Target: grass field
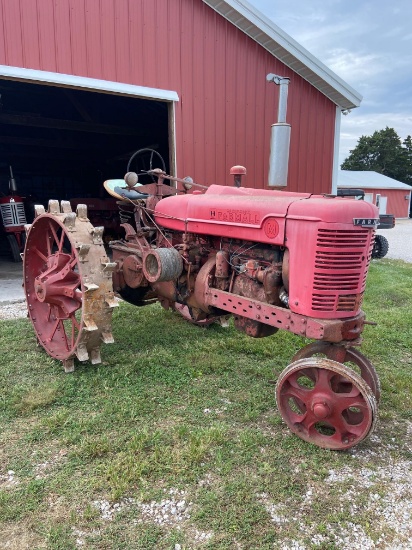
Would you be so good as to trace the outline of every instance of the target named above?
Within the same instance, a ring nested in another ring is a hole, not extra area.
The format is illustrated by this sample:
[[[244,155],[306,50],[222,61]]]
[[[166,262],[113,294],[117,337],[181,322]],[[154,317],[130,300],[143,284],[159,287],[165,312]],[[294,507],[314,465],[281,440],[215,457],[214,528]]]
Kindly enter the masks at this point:
[[[377,327],[366,326],[362,351],[375,364],[382,383],[380,421],[373,436],[348,452],[332,452],[309,445],[290,433],[276,411],[273,381],[289,363],[292,355],[307,342],[284,331],[263,340],[253,340],[229,327],[198,328],[156,305],[139,309],[123,303],[114,314],[115,344],[102,348],[102,365],[81,364],[70,376],[38,347],[29,320],[0,321],[1,402],[0,409],[0,549],[158,549],[387,548],[408,548],[412,537],[412,265],[390,260],[372,261],[364,306],[368,319],[378,323]]]

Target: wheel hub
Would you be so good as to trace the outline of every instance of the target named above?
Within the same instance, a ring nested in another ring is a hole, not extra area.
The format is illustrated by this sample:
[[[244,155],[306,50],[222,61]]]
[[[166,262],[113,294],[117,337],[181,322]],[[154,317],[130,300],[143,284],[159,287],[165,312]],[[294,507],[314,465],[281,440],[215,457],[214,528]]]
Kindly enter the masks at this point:
[[[320,419],[324,419],[330,416],[332,412],[332,409],[330,405],[325,401],[316,401],[312,406],[312,411],[316,418]]]

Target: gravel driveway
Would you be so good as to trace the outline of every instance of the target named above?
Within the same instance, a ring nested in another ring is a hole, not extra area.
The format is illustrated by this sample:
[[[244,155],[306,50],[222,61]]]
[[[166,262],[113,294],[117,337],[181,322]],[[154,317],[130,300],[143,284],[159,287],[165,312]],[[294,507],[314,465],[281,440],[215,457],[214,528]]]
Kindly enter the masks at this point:
[[[412,263],[412,219],[408,219],[406,220],[397,220],[394,228],[389,230],[378,230],[377,233],[383,235],[389,241],[389,251],[385,258],[398,259]]]

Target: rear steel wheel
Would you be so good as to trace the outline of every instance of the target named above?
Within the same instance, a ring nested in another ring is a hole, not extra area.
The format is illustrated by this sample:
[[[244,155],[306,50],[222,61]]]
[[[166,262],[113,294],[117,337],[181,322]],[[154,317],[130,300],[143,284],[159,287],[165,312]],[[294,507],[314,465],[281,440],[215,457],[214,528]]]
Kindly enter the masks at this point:
[[[74,358],[83,361],[90,360],[92,364],[100,363],[100,343],[112,343],[111,323],[112,311],[117,304],[113,294],[111,274],[116,264],[111,262],[106,255],[102,239],[103,227],[93,227],[87,218],[87,210],[85,205],[78,205],[77,214],[72,212],[69,202],[49,201],[49,212],[45,213],[43,207],[36,207],[36,217],[32,225],[27,228],[27,239],[23,262],[24,286],[29,314],[39,342],[50,356],[62,361],[66,372],[74,371]]]
[[[323,448],[338,450],[348,449],[365,439],[373,431],[377,417],[377,404],[372,391],[363,379],[348,367],[330,359],[307,358],[296,361],[288,366],[279,377],[276,388],[276,398],[279,411],[290,430],[304,440]]]
[[[315,357],[324,357],[343,364],[352,368],[358,369],[361,377],[368,385],[372,390],[379,404],[381,391],[379,377],[373,364],[357,349],[353,347],[346,348],[345,346],[322,341],[317,341],[309,344],[296,353],[292,359],[293,362],[304,358]]]

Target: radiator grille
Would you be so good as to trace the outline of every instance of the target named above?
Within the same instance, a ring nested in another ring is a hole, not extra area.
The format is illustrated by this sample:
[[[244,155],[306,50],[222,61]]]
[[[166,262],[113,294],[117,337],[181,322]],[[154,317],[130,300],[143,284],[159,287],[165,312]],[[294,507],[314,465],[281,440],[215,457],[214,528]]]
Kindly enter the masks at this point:
[[[0,207],[3,223],[5,227],[8,227],[24,225],[26,224],[26,220],[23,203],[9,203],[5,204],[1,204]]]
[[[367,270],[370,260],[373,242],[370,231],[366,229],[341,230],[319,229],[316,243],[315,266],[313,282],[312,309],[316,311],[333,312],[356,312],[360,307],[366,280]]]

